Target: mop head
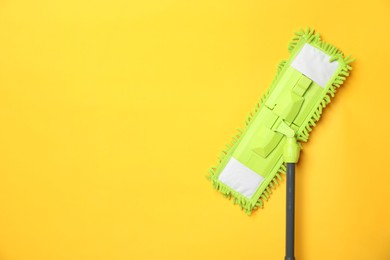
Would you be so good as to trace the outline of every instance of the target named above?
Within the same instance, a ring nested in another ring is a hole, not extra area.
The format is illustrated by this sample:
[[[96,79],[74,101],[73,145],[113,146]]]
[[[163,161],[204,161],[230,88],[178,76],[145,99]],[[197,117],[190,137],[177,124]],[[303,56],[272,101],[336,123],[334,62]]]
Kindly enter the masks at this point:
[[[238,205],[248,214],[259,207],[263,208],[263,202],[268,200],[272,191],[281,179],[281,174],[285,174],[286,168],[283,158],[283,148],[288,136],[294,135],[301,142],[307,142],[312,129],[320,118],[322,111],[331,101],[337,90],[343,83],[352,68],[349,64],[354,60],[349,57],[344,57],[343,53],[335,47],[321,40],[320,35],[313,30],[307,29],[296,33],[289,45],[290,58],[280,63],[275,77],[270,87],[254,108],[254,112],[250,113],[245,123],[246,128],[239,131],[232,141],[222,153],[217,166],[210,168],[210,179],[214,187],[227,197],[233,199],[233,203]]]

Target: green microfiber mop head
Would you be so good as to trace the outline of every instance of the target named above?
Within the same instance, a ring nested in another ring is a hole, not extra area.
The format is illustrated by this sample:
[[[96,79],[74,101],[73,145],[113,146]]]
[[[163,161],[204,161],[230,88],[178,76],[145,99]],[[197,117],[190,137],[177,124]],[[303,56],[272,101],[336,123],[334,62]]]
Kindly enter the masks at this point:
[[[286,171],[286,160],[283,156],[285,144],[293,138],[301,142],[306,142],[312,129],[320,118],[323,109],[330,103],[336,92],[349,74],[351,68],[350,63],[354,60],[349,57],[344,57],[343,53],[335,47],[321,40],[319,34],[310,29],[306,29],[296,33],[289,45],[290,58],[280,63],[275,77],[269,89],[256,105],[254,112],[250,113],[245,123],[245,130],[240,130],[234,138],[231,144],[227,145],[228,149],[223,151],[217,166],[210,168],[210,179],[214,187],[226,196],[230,198],[249,214],[255,209],[263,206],[263,201],[268,199],[281,177]],[[291,156],[297,156],[294,151]]]

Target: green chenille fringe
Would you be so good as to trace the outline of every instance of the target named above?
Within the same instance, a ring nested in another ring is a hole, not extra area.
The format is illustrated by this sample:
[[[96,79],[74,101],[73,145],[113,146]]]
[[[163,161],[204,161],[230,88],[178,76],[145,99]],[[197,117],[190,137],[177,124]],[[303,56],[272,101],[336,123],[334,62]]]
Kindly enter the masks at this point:
[[[245,121],[245,130],[238,129],[237,133],[233,138],[231,142],[226,145],[226,149],[224,149],[219,157],[217,166],[212,166],[209,170],[209,178],[214,188],[221,192],[225,197],[233,199],[233,204],[237,204],[249,215],[257,208],[263,208],[264,201],[268,200],[273,189],[276,189],[282,179],[281,174],[286,174],[286,165],[283,163],[268,186],[262,193],[258,200],[254,203],[249,199],[219,181],[217,177],[217,170],[225,160],[230,158],[231,153],[235,150],[245,132],[248,128],[275,85],[280,76],[286,61],[281,61],[278,66],[276,75],[270,87],[257,103],[253,111],[247,117]],[[349,64],[355,60],[349,56],[344,57],[342,52],[332,45],[321,40],[319,33],[315,33],[314,29],[306,28],[308,29],[298,31],[288,45],[289,52],[292,53],[299,41],[304,40],[328,54],[332,60],[336,60],[340,58],[341,66],[339,73],[334,79],[323,99],[319,102],[313,113],[312,117],[305,121],[297,134],[298,141],[303,142],[307,141],[310,133],[320,118],[322,111],[331,101],[335,94],[337,89],[342,85],[352,68]]]

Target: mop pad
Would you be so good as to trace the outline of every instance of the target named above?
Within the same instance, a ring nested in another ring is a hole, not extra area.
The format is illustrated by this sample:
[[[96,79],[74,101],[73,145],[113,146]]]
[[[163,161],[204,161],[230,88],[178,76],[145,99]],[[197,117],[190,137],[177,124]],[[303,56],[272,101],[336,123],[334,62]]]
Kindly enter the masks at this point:
[[[282,179],[280,175],[286,173],[286,164],[283,158],[284,147],[289,138],[294,137],[299,142],[307,142],[312,129],[320,118],[322,111],[329,103],[352,69],[350,65],[353,59],[349,57],[344,57],[343,53],[332,45],[321,40],[320,35],[310,28],[297,32],[288,47],[290,54],[289,59],[281,62],[278,66],[276,75],[270,87],[256,105],[254,111],[250,113],[245,123],[245,129],[239,131],[223,152],[218,161],[218,165],[210,168],[210,179],[214,187],[228,198],[232,198],[234,203],[239,205],[248,215],[255,209],[263,206],[264,201],[268,200],[272,191]]]

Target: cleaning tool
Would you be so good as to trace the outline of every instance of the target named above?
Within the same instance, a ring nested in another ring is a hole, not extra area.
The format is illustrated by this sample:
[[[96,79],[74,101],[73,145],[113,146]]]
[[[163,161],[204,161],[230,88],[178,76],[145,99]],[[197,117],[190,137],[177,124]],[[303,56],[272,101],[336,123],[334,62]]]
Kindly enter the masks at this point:
[[[281,62],[278,66],[276,75],[270,87],[256,105],[254,112],[250,113],[245,123],[246,127],[244,130],[239,130],[233,140],[222,153],[217,166],[210,168],[210,179],[214,187],[228,198],[233,198],[233,202],[237,204],[249,214],[255,209],[263,206],[263,202],[267,200],[283,174],[287,173],[287,199],[286,208],[287,212],[286,235],[286,260],[294,259],[294,200],[295,164],[298,160],[302,142],[308,141],[310,132],[320,118],[323,110],[331,101],[337,90],[343,83],[352,68],[350,64],[353,60],[350,56],[344,57],[343,53],[335,47],[321,40],[320,35],[310,28],[296,32],[288,47],[290,54],[289,59]]]

